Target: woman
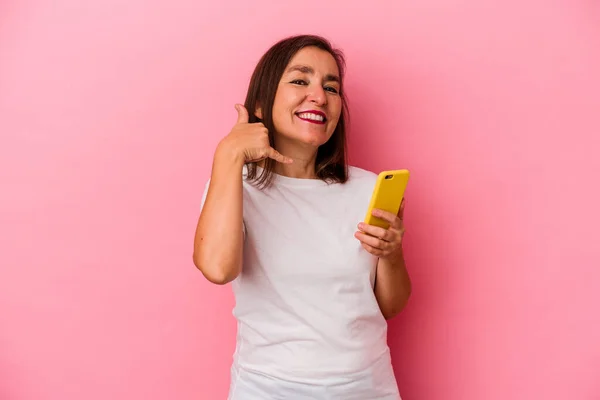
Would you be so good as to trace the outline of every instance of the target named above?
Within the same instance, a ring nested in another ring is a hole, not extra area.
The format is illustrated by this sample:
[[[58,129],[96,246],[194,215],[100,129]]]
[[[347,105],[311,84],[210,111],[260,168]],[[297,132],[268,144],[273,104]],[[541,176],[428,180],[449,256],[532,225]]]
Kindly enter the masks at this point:
[[[389,230],[362,224],[377,175],[346,164],[346,120],[348,116],[343,87],[344,59],[325,39],[314,36],[296,36],[278,42],[261,58],[253,74],[244,106],[236,105],[238,119],[232,130],[218,145],[214,155],[211,177],[205,189],[194,245],[194,263],[209,281],[218,284],[232,283],[236,301],[234,314],[238,322],[237,344],[231,371],[230,400],[305,399],[371,400],[400,398],[393,372],[386,338],[387,320],[400,312],[407,302],[411,288],[402,253],[402,208],[398,216],[374,210],[374,214],[391,222]]]

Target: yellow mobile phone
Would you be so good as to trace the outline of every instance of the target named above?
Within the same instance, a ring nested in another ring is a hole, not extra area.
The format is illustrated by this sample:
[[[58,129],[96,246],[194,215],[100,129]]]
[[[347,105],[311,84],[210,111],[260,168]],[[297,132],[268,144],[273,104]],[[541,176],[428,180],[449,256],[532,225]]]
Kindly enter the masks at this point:
[[[382,219],[372,216],[372,210],[376,208],[384,210],[397,215],[399,210],[410,175],[409,171],[405,169],[398,170],[382,171],[378,175],[364,222],[368,224],[381,227],[385,229],[389,228],[389,223]]]

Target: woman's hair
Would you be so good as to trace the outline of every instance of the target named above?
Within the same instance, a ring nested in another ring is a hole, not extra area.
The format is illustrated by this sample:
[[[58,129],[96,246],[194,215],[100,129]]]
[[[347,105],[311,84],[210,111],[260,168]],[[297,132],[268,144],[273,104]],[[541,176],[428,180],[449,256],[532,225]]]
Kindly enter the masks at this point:
[[[298,51],[306,47],[315,47],[330,53],[334,58],[338,67],[340,76],[340,88],[339,92],[342,102],[342,110],[336,127],[330,139],[318,148],[316,159],[315,172],[317,177],[325,181],[343,183],[348,180],[346,130],[349,116],[347,103],[343,87],[343,81],[345,69],[345,61],[343,53],[338,49],[334,49],[329,41],[322,37],[313,35],[301,35],[286,38],[273,45],[260,59],[252,75],[244,105],[249,113],[249,123],[262,122],[268,130],[270,143],[274,147],[274,134],[275,130],[272,112],[275,97],[281,77],[290,61]],[[276,161],[266,157],[263,171],[259,177],[255,162],[248,163],[248,179],[263,187],[268,186],[272,180],[274,166]],[[262,120],[255,115],[255,111],[259,105],[262,113]]]

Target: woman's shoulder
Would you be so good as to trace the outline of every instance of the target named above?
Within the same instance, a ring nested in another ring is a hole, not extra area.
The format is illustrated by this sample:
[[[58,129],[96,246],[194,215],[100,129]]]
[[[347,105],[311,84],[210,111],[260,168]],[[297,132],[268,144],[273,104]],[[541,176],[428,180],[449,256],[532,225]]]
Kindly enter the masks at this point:
[[[369,170],[355,166],[348,166],[348,179],[344,185],[346,189],[352,192],[366,192],[371,193],[372,190],[376,183],[377,178],[377,174]]]
[[[375,182],[377,178],[377,174],[374,172],[366,169],[351,165],[348,165],[348,181],[363,182],[370,184]]]

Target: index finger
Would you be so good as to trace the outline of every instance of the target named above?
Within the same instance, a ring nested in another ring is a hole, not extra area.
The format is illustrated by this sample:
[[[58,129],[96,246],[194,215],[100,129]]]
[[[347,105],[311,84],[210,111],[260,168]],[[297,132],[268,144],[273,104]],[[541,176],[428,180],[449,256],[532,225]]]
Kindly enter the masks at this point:
[[[388,222],[391,224],[396,220],[397,216],[387,211],[375,208],[372,212],[372,215]]]

